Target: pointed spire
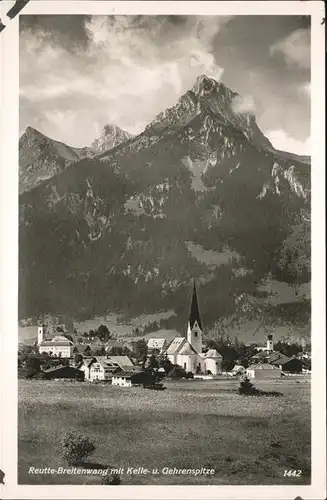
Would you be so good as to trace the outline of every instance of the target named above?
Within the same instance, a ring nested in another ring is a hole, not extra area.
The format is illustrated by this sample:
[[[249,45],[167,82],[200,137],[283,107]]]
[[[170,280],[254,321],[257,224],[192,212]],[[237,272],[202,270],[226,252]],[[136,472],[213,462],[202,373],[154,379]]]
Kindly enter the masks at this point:
[[[202,331],[202,325],[200,316],[198,303],[197,296],[195,280],[194,279],[193,286],[193,290],[191,304],[189,319],[190,328],[194,328],[193,327],[196,320],[198,324]]]

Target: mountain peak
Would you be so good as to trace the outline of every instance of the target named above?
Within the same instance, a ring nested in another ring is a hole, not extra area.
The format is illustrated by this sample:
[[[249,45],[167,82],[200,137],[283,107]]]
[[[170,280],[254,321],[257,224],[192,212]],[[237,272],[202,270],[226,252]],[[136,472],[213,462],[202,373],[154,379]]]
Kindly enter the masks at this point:
[[[221,82],[214,79],[203,74],[196,78],[196,80],[192,88],[192,90],[198,97],[212,95],[210,94],[216,93],[225,96],[228,100],[232,100],[238,94],[234,92]]]
[[[256,122],[251,97],[248,98],[251,105],[237,93],[228,88],[224,83],[216,81],[215,79],[202,74],[196,80],[192,88],[182,95],[176,105],[161,112],[155,118],[146,128],[146,132],[157,135],[175,130],[188,124],[197,116],[201,115],[204,121],[209,115],[210,119],[216,120],[217,126],[222,126],[231,127],[238,133],[242,133],[246,138],[257,146],[273,149],[271,143],[264,135],[259,128]]]
[[[91,147],[99,151],[103,152],[108,150],[128,140],[133,137],[131,134],[123,130],[118,126],[110,124],[106,124],[103,128],[100,137],[93,141]]]
[[[209,92],[213,90],[217,87],[218,83],[217,81],[203,74],[198,77],[197,78],[192,88],[193,92],[197,94],[201,93],[202,91]]]
[[[46,137],[41,132],[34,128],[30,126],[27,126],[24,133],[22,134],[27,136],[30,138],[39,138]]]

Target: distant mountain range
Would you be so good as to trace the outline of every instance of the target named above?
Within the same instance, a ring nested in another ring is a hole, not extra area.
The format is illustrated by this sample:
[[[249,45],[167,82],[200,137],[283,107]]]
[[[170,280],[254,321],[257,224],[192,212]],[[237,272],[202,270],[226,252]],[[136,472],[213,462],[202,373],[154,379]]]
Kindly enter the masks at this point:
[[[136,138],[109,124],[90,148],[77,149],[52,140],[29,127],[20,140],[20,319],[47,313],[64,313],[78,319],[89,318],[112,311],[128,316],[173,309],[176,315],[162,327],[177,328],[185,323],[191,282],[196,277],[200,286],[199,294],[206,325],[210,327],[225,318],[243,314],[238,308],[236,298],[241,295],[258,311],[264,308],[268,323],[309,325],[310,304],[307,298],[281,306],[269,304],[269,298],[259,290],[265,280],[278,280],[296,287],[310,280],[310,166],[308,159],[276,150],[260,130],[253,114],[239,112],[241,98],[221,83],[202,75],[173,107],[163,111]]]

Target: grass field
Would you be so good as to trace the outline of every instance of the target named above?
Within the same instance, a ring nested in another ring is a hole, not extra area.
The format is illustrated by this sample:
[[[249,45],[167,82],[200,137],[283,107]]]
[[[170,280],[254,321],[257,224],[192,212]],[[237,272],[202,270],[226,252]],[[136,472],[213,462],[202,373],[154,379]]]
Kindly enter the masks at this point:
[[[138,387],[128,388],[114,387],[108,384],[97,384],[57,381],[19,381],[19,451],[18,480],[20,484],[100,484],[100,477],[95,475],[33,475],[28,473],[29,467],[44,468],[67,467],[58,449],[61,437],[66,430],[76,430],[93,438],[96,444],[96,451],[90,458],[88,467],[96,468],[133,467],[157,468],[160,474],[140,475],[122,474],[122,484],[310,484],[311,427],[310,422],[310,380],[287,380],[256,382],[257,388],[281,391],[285,397],[245,397],[237,394],[238,381],[231,380],[166,382],[167,391],[152,391]],[[193,468],[205,467],[215,469],[215,474],[210,476],[165,475],[161,473],[164,467]],[[300,477],[284,477],[284,469],[301,470]]]

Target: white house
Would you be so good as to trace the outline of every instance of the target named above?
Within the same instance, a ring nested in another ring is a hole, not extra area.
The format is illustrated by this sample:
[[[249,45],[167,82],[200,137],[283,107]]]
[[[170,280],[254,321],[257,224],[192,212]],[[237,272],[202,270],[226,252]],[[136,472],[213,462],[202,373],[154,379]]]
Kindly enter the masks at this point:
[[[128,373],[119,373],[121,374],[116,374],[112,376],[112,385],[117,385],[123,387],[131,387],[132,385],[132,379],[130,374]]]
[[[40,353],[46,353],[51,356],[66,358],[71,358],[73,355],[74,343],[65,336],[61,335],[56,336],[49,340],[44,340],[45,327],[41,325],[38,329],[38,348]]]
[[[158,351],[160,355],[161,354],[163,353],[166,345],[166,339],[164,338],[149,338],[147,345],[149,354],[150,353],[156,351]]]
[[[239,376],[244,375],[246,374],[246,370],[244,366],[236,364],[233,368],[231,372],[232,376]]]
[[[135,370],[126,372],[122,371],[117,372],[112,375],[112,385],[124,387],[130,387],[135,384],[136,385],[140,384],[146,380],[146,375],[144,372],[140,371],[135,366]]]
[[[194,283],[190,312],[187,331],[187,337],[176,337],[169,346],[166,352],[168,358],[172,363],[180,366],[188,372],[197,373],[210,373],[214,375],[221,373],[222,357],[215,349],[211,349],[207,352],[203,352],[202,347],[202,337],[203,333],[197,297],[196,288]]]
[[[111,380],[112,376],[115,372],[119,370],[124,372],[129,371],[137,371],[138,367],[135,367],[130,359],[126,356],[95,356],[83,360],[79,367],[79,369],[83,371],[85,375],[85,380],[93,381],[96,380]]]
[[[247,377],[253,379],[273,379],[280,378],[282,371],[280,367],[272,365],[268,363],[259,363],[250,366],[247,368],[246,373]]]

